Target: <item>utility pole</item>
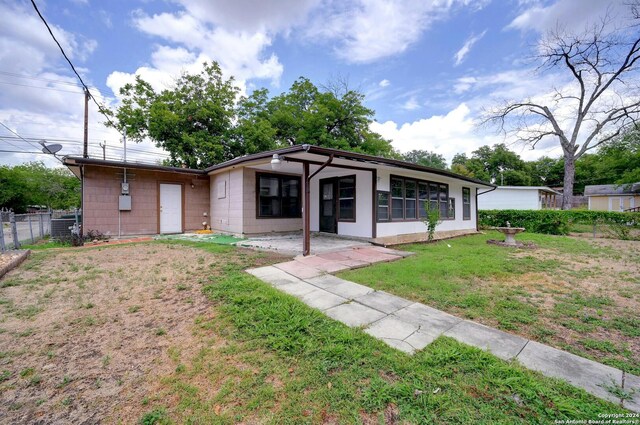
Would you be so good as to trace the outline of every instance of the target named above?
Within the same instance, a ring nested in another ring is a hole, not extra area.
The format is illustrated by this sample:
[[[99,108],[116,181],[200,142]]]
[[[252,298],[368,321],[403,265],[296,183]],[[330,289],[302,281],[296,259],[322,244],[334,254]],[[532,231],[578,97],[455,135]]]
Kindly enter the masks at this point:
[[[83,156],[84,158],[88,158],[88,107],[89,97],[90,95],[88,89],[85,88],[84,92],[85,96],[84,115],[84,143]]]
[[[104,144],[99,142],[99,146],[102,148],[103,152],[103,160],[106,160],[106,145],[107,143],[105,139]]]

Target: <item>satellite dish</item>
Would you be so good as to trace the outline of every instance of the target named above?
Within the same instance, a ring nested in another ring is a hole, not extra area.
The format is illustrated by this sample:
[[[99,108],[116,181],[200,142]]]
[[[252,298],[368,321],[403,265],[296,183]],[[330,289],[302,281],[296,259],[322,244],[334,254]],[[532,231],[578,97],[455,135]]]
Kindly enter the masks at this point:
[[[43,146],[42,152],[46,154],[54,154],[54,155],[62,149],[62,145],[58,144],[45,145],[43,142],[42,146]]]

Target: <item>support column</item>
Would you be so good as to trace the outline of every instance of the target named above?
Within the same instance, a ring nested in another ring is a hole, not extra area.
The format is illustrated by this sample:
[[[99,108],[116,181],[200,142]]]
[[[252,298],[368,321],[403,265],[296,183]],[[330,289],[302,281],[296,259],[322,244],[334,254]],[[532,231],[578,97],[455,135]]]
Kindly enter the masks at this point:
[[[309,162],[303,162],[303,176],[302,180],[304,196],[303,219],[303,256],[306,256],[310,255],[310,189],[309,166]]]

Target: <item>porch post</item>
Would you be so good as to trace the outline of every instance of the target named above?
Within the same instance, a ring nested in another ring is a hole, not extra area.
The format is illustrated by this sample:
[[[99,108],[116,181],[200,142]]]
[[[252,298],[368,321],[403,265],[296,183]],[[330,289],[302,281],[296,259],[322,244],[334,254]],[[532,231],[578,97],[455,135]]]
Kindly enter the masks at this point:
[[[309,167],[309,163],[304,161],[303,166],[303,176],[302,180],[304,195],[303,220],[303,256],[307,256],[310,255],[310,190]]]

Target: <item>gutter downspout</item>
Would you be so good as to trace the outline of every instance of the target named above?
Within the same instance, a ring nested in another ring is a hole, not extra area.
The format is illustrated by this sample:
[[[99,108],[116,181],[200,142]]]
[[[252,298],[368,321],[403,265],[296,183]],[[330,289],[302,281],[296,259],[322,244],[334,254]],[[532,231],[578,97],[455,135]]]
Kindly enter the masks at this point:
[[[478,196],[491,192],[497,189],[497,186],[494,186],[493,188],[480,193],[478,193],[478,188],[476,187],[475,201],[476,211],[476,231],[479,231],[479,216],[478,209],[479,211],[478,204]]]

